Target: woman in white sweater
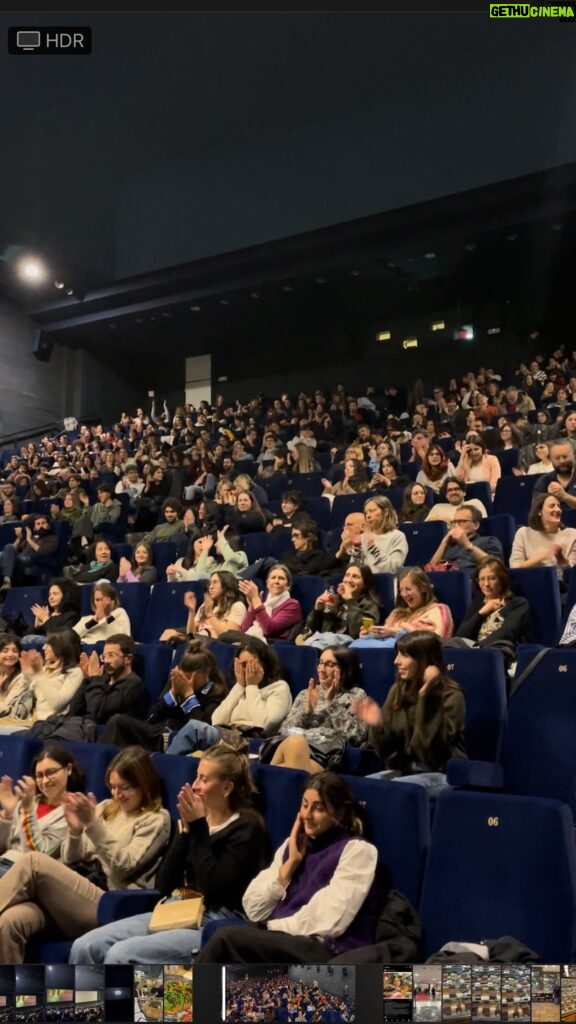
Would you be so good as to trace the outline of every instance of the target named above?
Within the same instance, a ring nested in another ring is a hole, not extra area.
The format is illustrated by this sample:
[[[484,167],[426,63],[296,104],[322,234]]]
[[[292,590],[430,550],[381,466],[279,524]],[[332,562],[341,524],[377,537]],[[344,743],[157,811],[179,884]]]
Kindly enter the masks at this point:
[[[91,644],[104,640],[119,633],[131,636],[131,624],[128,615],[124,609],[120,607],[118,595],[113,585],[105,580],[101,580],[93,585],[91,597],[92,614],[82,617],[78,623],[73,627],[80,639],[87,643]]]
[[[236,649],[234,661],[234,671],[235,683],[228,694],[212,714],[212,724],[194,720],[189,722],[174,735],[168,748],[167,753],[185,754],[198,749],[206,749],[226,737],[226,727],[238,729],[247,735],[269,736],[275,733],[291,708],[292,698],[288,683],[281,678],[281,667],[273,650],[256,637],[246,637]]]
[[[48,636],[42,653],[33,650],[22,652],[21,661],[23,673],[28,683],[28,695],[32,698],[28,704],[28,717],[23,719],[20,724],[0,725],[0,735],[29,728],[36,721],[43,721],[53,714],[66,714],[71,700],[83,681],[84,673],[79,664],[81,649],[80,639],[73,630],[67,629]],[[24,698],[20,698],[21,705]]]
[[[408,552],[407,540],[403,532],[397,529],[398,519],[391,502],[385,496],[375,496],[364,503],[364,513],[366,521],[366,529],[361,538],[361,552],[363,564],[367,565],[374,573],[395,573],[404,565]]]
[[[528,526],[519,528],[515,533],[510,560],[510,568],[530,568],[538,566],[554,566],[560,580],[563,576],[564,567],[576,565],[576,529],[563,527],[561,520],[562,508],[558,499],[553,494],[538,494],[533,502],[528,521]]]
[[[0,876],[4,875],[18,858],[31,851],[41,852],[57,858],[68,827],[64,814],[63,801],[66,792],[83,789],[84,777],[72,754],[60,743],[50,742],[32,760],[30,775],[25,775],[15,785],[11,778],[5,775],[0,778]]]
[[[0,960],[4,963],[23,963],[27,939],[47,927],[47,922],[55,923],[68,939],[76,938],[97,926],[98,904],[106,889],[136,889],[152,887],[158,865],[169,838],[170,822],[169,812],[162,808],[160,781],[150,755],[140,747],[128,747],[113,759],[106,773],[106,781],[113,798],[97,803],[94,794],[66,793],[62,801],[68,829],[61,848],[61,861],[56,861],[45,853],[32,852],[24,854],[0,880]],[[84,861],[96,883],[67,866]]]

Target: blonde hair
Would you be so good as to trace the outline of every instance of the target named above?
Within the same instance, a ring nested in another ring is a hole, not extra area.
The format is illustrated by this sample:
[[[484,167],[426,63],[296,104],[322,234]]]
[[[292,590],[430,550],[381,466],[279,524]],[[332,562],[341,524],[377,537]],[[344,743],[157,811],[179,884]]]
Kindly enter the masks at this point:
[[[380,533],[386,533],[396,528],[398,524],[398,518],[395,510],[388,498],[380,495],[375,495],[365,502],[363,508],[365,514],[367,505],[371,503],[375,504],[382,511],[383,515],[382,525],[380,529]],[[371,527],[371,532],[377,532]]]

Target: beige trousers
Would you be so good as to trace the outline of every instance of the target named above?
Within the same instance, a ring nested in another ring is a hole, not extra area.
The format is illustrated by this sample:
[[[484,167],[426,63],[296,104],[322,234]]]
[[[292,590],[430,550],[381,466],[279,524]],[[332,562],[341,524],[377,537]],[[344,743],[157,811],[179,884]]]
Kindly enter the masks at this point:
[[[92,883],[61,863],[42,853],[30,852],[19,858],[0,880],[0,963],[23,963],[26,943],[33,935],[45,929],[51,931],[58,929],[68,938],[73,939],[98,926],[97,907],[103,891]]]

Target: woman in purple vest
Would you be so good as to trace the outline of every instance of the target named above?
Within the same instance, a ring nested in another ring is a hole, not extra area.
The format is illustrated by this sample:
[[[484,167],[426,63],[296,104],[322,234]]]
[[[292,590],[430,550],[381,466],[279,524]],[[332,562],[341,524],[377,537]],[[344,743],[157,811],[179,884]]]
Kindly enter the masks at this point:
[[[196,958],[196,962],[235,963],[325,963],[344,953],[353,955],[354,949],[372,942],[384,896],[377,869],[378,849],[362,838],[362,825],[357,815],[353,794],[347,782],[339,775],[329,771],[310,775],[305,782],[301,806],[290,835],[278,849],[270,866],[256,876],[245,891],[242,905],[250,924],[219,927]]]

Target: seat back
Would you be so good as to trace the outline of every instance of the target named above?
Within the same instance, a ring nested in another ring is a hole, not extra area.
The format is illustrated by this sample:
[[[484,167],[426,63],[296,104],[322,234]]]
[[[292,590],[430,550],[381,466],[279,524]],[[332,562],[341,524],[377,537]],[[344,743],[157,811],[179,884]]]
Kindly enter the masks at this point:
[[[251,564],[262,558],[268,557],[272,555],[272,544],[269,534],[265,532],[243,533],[242,540],[244,550],[248,559],[248,563]]]
[[[497,761],[500,753],[506,718],[507,699],[506,694],[506,676],[502,653],[495,649],[476,649],[446,648],[444,654],[448,673],[460,686],[463,691],[466,705],[464,744],[469,759],[489,761]]]
[[[513,793],[538,795],[565,801],[576,814],[576,690],[574,683],[576,668],[576,649],[560,649],[548,651],[509,699],[507,722],[501,756],[506,790]],[[530,644],[519,648],[516,674],[517,679],[533,658],[536,648]]]
[[[437,797],[430,848],[426,866],[420,912],[424,933],[424,956],[429,957],[450,939],[481,943],[488,937],[512,936],[536,952],[543,963],[567,963],[575,952],[576,897],[576,864],[572,814],[567,806],[557,801],[498,794],[472,793],[446,790]]]
[[[533,488],[538,476],[534,475],[527,475],[520,477],[512,476],[502,476],[497,482],[492,510],[493,515],[509,514],[514,517],[517,526],[526,525],[531,504]]]
[[[323,489],[322,478],[325,475],[320,470],[319,472],[299,473],[293,474],[290,481],[290,488],[301,491],[306,497],[319,497],[322,493]]]
[[[163,804],[169,812],[172,819],[176,820],[179,816],[176,804],[178,794],[183,785],[188,782],[192,783],[195,780],[200,759],[192,757],[159,753],[154,753],[152,757],[153,763],[162,781],[163,795]]]
[[[436,598],[441,603],[447,604],[452,613],[455,629],[457,629],[471,600],[471,583],[470,578],[466,573],[460,571],[456,572],[427,572],[429,578],[433,585]]]
[[[3,616],[7,618],[21,613],[29,625],[34,624],[34,615],[31,610],[32,606],[37,603],[44,606],[47,602],[48,586],[25,586],[19,587],[12,587],[7,591],[3,608]]]
[[[316,600],[328,585],[326,579],[319,576],[297,576],[293,578],[291,590],[291,596],[299,602],[304,618],[312,611]]]
[[[341,529],[347,516],[354,512],[362,512],[364,506],[370,495],[366,493],[358,493],[360,494],[342,495],[336,495],[332,504],[331,513],[331,529]]]
[[[157,643],[139,643],[136,647],[133,663],[134,672],[141,678],[147,690],[149,705],[157,700],[167,682],[172,664],[173,649],[168,645]]]
[[[63,744],[74,756],[86,773],[86,792],[93,792],[99,801],[110,797],[110,793],[106,785],[105,777],[109,764],[119,751],[118,747],[108,744],[65,740]],[[42,745],[42,741],[38,741],[39,749]]]
[[[274,650],[279,659],[283,669],[283,678],[288,682],[293,697],[308,686],[309,680],[317,677],[317,662],[320,651],[315,648],[285,643],[274,644]]]
[[[511,569],[510,574],[512,589],[518,595],[525,597],[530,605],[533,628],[533,641],[552,647],[558,643],[561,633],[561,605],[559,583],[555,568],[550,565],[524,569]]]
[[[395,654],[394,647],[375,647],[358,648],[356,652],[360,661],[362,673],[363,687],[367,694],[379,704],[383,704],[394,681],[395,675],[394,662]]]
[[[151,586],[143,583],[117,583],[116,588],[120,603],[127,613],[131,624],[132,635],[137,641],[142,626],[149,601],[151,592]]]
[[[139,638],[141,642],[152,642],[157,641],[162,632],[168,628],[184,628],[187,620],[187,610],[183,602],[184,592],[191,590],[196,594],[198,606],[202,603],[204,594],[204,584],[200,581],[175,583],[156,583],[152,589],[149,601],[141,627]]]
[[[366,823],[365,837],[377,847],[380,862],[387,867],[392,887],[402,892],[416,908],[419,904],[425,864],[430,842],[430,815],[428,795],[424,787],[407,783],[398,784],[354,776],[345,776],[362,808]]]
[[[257,761],[251,761],[251,769],[258,792],[255,801],[256,805],[265,818],[271,848],[274,852],[289,835],[301,804],[303,784],[307,776],[306,772],[294,769],[264,764]]]
[[[171,540],[169,541],[157,541],[152,544],[153,556],[153,563],[157,571],[157,578],[158,582],[166,581],[166,570],[167,566],[173,564],[178,558],[184,556],[179,555],[176,542]],[[186,543],[183,554],[187,552],[189,541],[186,537]]]
[[[489,515],[493,510],[492,506],[493,504],[490,487],[488,483],[484,481],[478,481],[476,482],[467,484],[465,493],[467,501],[474,498],[481,501]]]
[[[479,536],[494,536],[499,540],[502,546],[506,564],[510,563],[509,562],[516,526],[513,516],[508,514],[502,514],[483,517],[478,532]]]
[[[502,476],[511,476],[513,469],[518,467],[519,462],[520,450],[517,448],[505,449],[507,450],[495,451],[494,453],[500,464]]]
[[[424,566],[432,557],[446,532],[446,523],[438,521],[417,523],[401,523],[397,526],[406,536],[408,544],[408,553],[405,564],[409,566]]]

